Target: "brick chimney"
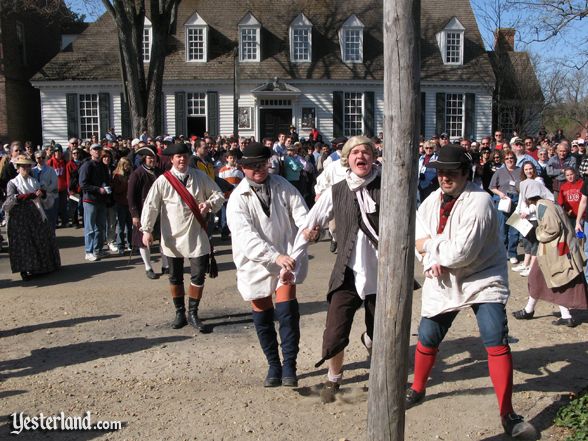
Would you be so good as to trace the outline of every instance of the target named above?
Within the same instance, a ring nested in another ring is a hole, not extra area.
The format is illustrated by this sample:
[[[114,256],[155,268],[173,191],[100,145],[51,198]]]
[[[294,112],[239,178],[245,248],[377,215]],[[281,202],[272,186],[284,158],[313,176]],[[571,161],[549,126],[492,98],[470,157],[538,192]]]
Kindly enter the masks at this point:
[[[494,51],[514,51],[516,30],[513,28],[498,28],[494,33]]]

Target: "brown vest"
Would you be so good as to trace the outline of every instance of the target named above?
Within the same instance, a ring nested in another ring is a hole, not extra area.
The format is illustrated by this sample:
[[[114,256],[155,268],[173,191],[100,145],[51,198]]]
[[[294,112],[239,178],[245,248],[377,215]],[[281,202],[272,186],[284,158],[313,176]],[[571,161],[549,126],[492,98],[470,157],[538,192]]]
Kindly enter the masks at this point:
[[[350,191],[348,187],[347,182],[344,180],[332,186],[333,206],[337,232],[337,258],[331,276],[329,284],[328,295],[342,286],[344,279],[345,271],[356,242],[358,232],[361,226],[363,231],[377,248],[377,241],[362,224],[361,213],[356,197],[355,192]],[[378,175],[367,187],[369,194],[376,204],[376,213],[366,215],[375,231],[379,233],[379,215],[381,178]]]

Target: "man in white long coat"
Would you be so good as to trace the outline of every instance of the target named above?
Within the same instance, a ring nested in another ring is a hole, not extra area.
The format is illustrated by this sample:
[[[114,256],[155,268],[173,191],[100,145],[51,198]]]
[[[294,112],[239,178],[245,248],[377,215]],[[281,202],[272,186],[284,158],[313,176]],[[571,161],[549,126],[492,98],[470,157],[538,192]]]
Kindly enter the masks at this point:
[[[153,229],[158,216],[160,216],[162,252],[168,257],[170,270],[169,279],[171,293],[176,311],[176,316],[171,328],[180,329],[188,323],[203,333],[209,330],[198,317],[198,309],[203,294],[204,282],[209,260],[210,244],[206,230],[202,229],[200,224],[189,207],[182,199],[166,177],[163,175],[158,177],[150,189],[143,206],[141,217],[141,229],[145,246],[149,247],[153,241]],[[188,167],[189,150],[186,144],[172,144],[163,152],[171,158],[172,167],[170,172],[188,191],[196,200],[201,217],[205,219],[208,213],[219,211],[225,200],[219,187],[201,171]],[[191,273],[188,297],[188,321],[186,321],[185,296],[183,273],[184,257],[190,260]]]
[[[535,429],[514,412],[512,404],[513,369],[512,358],[508,341],[508,331],[505,305],[509,296],[507,269],[504,251],[499,242],[499,225],[496,211],[488,194],[468,180],[471,170],[471,159],[459,145],[449,145],[442,148],[437,159],[430,161],[428,166],[436,168],[440,187],[422,202],[417,213],[416,250],[423,255],[423,263],[426,279],[423,286],[421,315],[415,356],[413,384],[407,388],[405,400],[407,409],[421,403],[424,399],[426,382],[434,364],[438,348],[460,310],[471,307],[476,316],[481,337],[487,352],[489,372],[498,401],[502,424],[506,433],[514,437],[530,435]]]
[[[299,272],[298,281],[302,280],[307,264],[307,258],[304,253],[295,260],[290,255],[298,229],[304,223],[308,209],[298,190],[281,176],[268,173],[271,150],[258,143],[250,143],[244,148],[241,163],[245,177],[231,194],[227,207],[227,221],[232,237],[232,245],[234,261],[237,268],[237,281],[238,289],[244,300],[251,302],[253,319],[261,347],[266,357],[269,367],[264,383],[264,387],[286,386],[297,387],[296,363],[300,336],[299,321],[300,317],[295,283],[291,276],[295,266],[304,268]],[[274,312],[278,320],[283,362],[280,361],[277,336],[274,324]],[[274,291],[276,295],[275,308],[272,299]]]

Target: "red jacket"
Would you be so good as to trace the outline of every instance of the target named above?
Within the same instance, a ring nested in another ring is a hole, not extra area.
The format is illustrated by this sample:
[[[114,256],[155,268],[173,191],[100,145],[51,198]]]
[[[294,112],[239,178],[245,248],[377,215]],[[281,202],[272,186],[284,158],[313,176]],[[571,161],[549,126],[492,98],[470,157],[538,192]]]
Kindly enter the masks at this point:
[[[76,164],[74,160],[67,161],[66,170],[66,176],[67,188],[70,193],[76,193],[81,194],[81,189],[79,185],[79,166],[82,163]]]
[[[58,192],[63,192],[68,190],[68,186],[66,172],[66,163],[63,159],[57,160],[54,156],[47,160],[47,165],[53,168],[57,174],[58,180]]]

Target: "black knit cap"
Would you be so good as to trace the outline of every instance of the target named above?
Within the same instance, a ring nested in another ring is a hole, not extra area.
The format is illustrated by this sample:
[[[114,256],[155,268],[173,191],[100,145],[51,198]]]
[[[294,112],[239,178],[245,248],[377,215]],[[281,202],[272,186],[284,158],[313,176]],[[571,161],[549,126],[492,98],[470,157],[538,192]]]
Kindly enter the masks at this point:
[[[247,145],[243,150],[243,154],[239,162],[244,165],[254,164],[256,163],[263,162],[270,158],[272,153],[271,150],[260,143],[256,142],[252,142]]]
[[[164,155],[168,156],[172,156],[176,154],[189,154],[191,153],[189,148],[187,144],[182,143],[178,143],[180,144],[172,144],[167,147],[163,152]]]

